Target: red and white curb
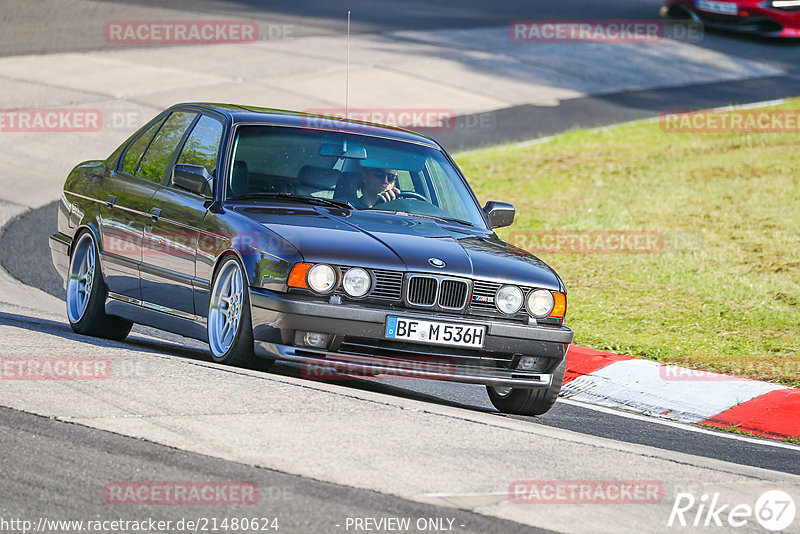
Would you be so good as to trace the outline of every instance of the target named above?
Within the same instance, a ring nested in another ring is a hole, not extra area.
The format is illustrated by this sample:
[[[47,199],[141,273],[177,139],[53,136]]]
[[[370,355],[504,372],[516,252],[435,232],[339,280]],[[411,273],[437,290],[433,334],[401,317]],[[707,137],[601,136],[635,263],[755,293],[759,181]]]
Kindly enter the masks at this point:
[[[640,413],[683,422],[723,428],[735,427],[740,430],[775,439],[800,438],[800,389],[720,374],[690,370],[682,367],[633,358],[571,345],[568,350],[566,375],[560,396],[581,402]]]

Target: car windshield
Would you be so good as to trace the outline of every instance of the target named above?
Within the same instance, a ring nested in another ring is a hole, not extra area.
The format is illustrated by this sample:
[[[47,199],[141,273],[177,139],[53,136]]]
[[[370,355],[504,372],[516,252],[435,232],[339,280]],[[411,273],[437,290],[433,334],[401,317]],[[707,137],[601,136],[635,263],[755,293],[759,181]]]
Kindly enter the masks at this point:
[[[227,199],[283,196],[310,197],[347,201],[357,209],[400,213],[450,221],[482,228],[486,227],[481,212],[470,191],[448,159],[438,150],[413,143],[390,140],[370,136],[275,126],[242,126],[237,129],[233,154],[233,165],[227,180],[226,195]]]

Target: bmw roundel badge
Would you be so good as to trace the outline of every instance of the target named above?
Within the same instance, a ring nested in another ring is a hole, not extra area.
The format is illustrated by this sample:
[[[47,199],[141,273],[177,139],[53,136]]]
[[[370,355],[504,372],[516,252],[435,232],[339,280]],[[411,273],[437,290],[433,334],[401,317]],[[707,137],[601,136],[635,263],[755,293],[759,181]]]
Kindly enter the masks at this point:
[[[442,260],[437,258],[429,258],[429,263],[433,266],[438,268],[442,268],[445,267],[446,263]]]

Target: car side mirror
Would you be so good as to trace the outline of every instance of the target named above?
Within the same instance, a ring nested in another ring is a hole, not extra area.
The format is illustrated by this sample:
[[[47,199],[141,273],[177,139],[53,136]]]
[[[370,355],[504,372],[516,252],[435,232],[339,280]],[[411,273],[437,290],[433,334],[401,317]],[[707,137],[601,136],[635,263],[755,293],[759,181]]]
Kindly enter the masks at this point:
[[[509,203],[493,201],[488,201],[482,210],[487,214],[491,229],[511,226],[513,224],[515,216],[515,209],[513,205]]]
[[[173,186],[177,187],[207,198],[211,197],[212,191],[211,184],[212,178],[205,167],[197,165],[183,164],[176,164],[173,169],[172,182]]]

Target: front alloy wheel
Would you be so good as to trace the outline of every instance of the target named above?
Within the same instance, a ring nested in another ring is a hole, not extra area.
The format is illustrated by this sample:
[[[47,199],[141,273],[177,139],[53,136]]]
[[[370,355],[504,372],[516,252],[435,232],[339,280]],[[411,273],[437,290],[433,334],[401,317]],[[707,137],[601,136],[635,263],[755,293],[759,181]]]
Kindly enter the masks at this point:
[[[250,368],[258,362],[262,368],[270,361],[259,362],[254,354],[254,347],[248,288],[243,270],[238,260],[232,256],[223,260],[215,275],[210,297],[207,326],[209,345],[215,362]]]

